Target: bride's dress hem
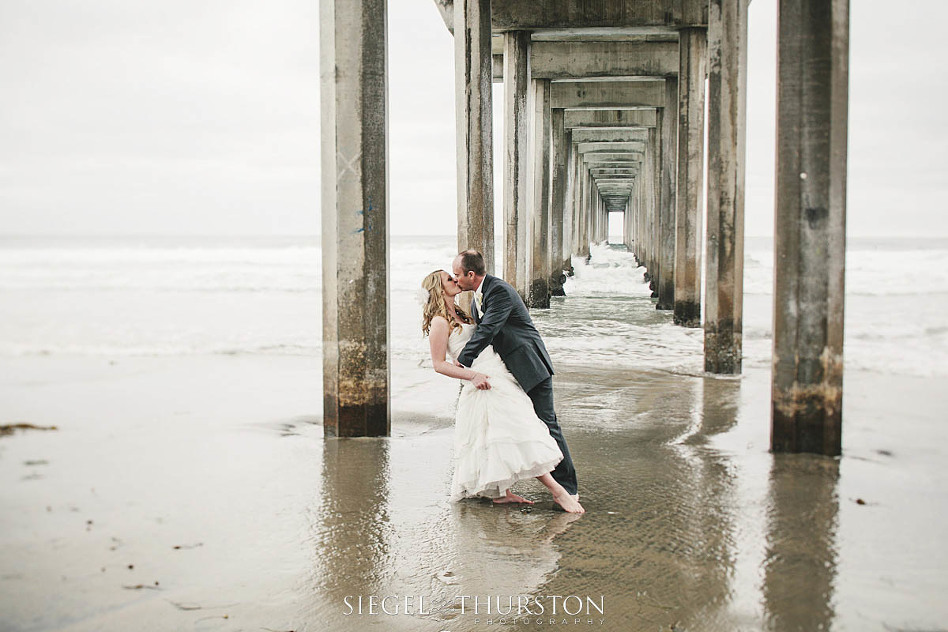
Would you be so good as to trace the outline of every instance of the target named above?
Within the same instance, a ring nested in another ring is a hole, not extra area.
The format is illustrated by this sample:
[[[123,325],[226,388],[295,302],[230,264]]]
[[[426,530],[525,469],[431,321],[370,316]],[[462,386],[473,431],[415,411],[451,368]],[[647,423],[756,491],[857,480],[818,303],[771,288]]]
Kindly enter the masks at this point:
[[[519,481],[541,476],[552,471],[562,458],[562,456],[554,461],[537,465],[520,471],[508,478],[502,480],[485,482],[469,481],[460,484],[462,489],[454,491],[451,496],[451,502],[457,502],[469,498],[482,498],[495,499],[504,497],[507,490]]]
[[[562,459],[563,455],[545,424],[536,415],[532,402],[492,348],[488,346],[472,364],[473,369],[490,375],[491,389],[481,391],[466,383],[460,394],[455,424],[454,471],[451,488],[451,501],[475,497],[500,498],[518,481],[550,473]],[[474,328],[465,326],[449,336],[448,352],[456,359]]]

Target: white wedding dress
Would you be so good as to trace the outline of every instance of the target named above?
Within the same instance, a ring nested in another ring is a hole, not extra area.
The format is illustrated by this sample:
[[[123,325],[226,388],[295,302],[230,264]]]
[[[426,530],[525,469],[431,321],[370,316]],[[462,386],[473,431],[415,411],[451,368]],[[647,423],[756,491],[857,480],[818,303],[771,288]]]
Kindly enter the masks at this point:
[[[480,391],[468,381],[464,381],[457,407],[454,444],[455,466],[452,485],[452,500],[476,496],[499,498],[518,480],[536,477],[551,471],[564,457],[543,421],[536,416],[532,402],[489,344],[475,360],[471,368],[489,376],[490,389]],[[455,361],[474,332],[475,325],[463,325],[451,333],[448,340],[448,353]]]

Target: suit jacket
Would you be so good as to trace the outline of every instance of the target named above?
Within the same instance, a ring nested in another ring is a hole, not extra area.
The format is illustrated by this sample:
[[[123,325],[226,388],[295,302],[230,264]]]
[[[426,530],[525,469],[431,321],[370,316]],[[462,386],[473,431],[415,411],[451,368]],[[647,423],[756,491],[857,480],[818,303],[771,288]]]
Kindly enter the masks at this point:
[[[501,279],[487,274],[481,286],[483,318],[479,316],[476,309],[471,306],[478,326],[458,358],[460,364],[469,367],[477,357],[490,343],[524,390],[528,392],[539,383],[553,375],[552,361],[523,301],[513,287]]]

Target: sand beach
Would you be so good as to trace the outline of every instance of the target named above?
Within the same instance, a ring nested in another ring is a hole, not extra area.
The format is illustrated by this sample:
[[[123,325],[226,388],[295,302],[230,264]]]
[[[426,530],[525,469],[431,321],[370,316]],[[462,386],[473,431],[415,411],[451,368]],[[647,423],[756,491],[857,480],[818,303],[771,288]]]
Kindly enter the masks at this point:
[[[945,629],[948,550],[941,536],[948,509],[945,365],[947,331],[939,322],[946,281],[939,265],[918,266],[918,288],[905,288],[890,261],[929,262],[948,256],[941,241],[915,251],[901,243],[853,245],[848,262],[847,338],[842,458],[769,454],[771,254],[752,242],[746,257],[744,375],[717,378],[702,372],[700,331],[673,326],[670,314],[657,311],[631,255],[622,248],[598,247],[549,310],[532,312],[554,360],[556,408],[578,470],[584,517],[560,512],[536,481],[521,482],[516,490],[537,501],[531,508],[499,507],[479,501],[449,502],[456,382],[434,373],[413,300],[413,284],[452,255],[452,238],[401,240],[393,248],[391,438],[327,440],[322,433],[318,253],[312,242],[246,243],[38,243],[0,249],[6,310],[0,316],[0,426],[31,425],[0,436],[0,623],[2,632],[235,630],[480,632],[547,629],[628,631],[845,630],[878,632]]]
[[[0,438],[0,577],[4,630],[526,630],[540,628],[617,630],[936,630],[948,614],[942,599],[947,553],[940,535],[948,507],[942,418],[948,394],[930,379],[847,375],[845,455],[840,459],[768,454],[767,372],[752,371],[741,380],[569,365],[557,374],[557,405],[581,474],[581,494],[588,513],[579,519],[556,510],[537,483],[524,483],[520,490],[538,501],[530,510],[471,501],[449,504],[451,418],[395,409],[391,439],[323,440],[318,414],[319,365],[314,359],[228,357],[85,359],[34,357],[2,360],[4,419],[58,427],[53,431],[25,430]],[[492,596],[505,612],[518,595],[560,597],[558,615],[515,617],[484,611]],[[400,596],[399,614],[368,614],[369,597]],[[570,595],[604,604],[603,614],[571,616],[579,604]],[[412,615],[404,613],[404,595],[414,596]],[[462,613],[457,597],[470,596]]]

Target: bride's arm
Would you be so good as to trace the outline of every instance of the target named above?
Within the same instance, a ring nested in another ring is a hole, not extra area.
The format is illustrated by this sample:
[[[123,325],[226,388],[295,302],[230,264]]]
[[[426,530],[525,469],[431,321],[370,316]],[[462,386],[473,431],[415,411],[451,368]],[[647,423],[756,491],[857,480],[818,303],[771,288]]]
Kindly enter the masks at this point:
[[[489,389],[488,376],[468,368],[459,367],[446,360],[447,342],[450,331],[448,323],[444,318],[437,316],[431,320],[429,335],[429,342],[432,361],[435,371],[449,377],[471,381],[479,389]]]

